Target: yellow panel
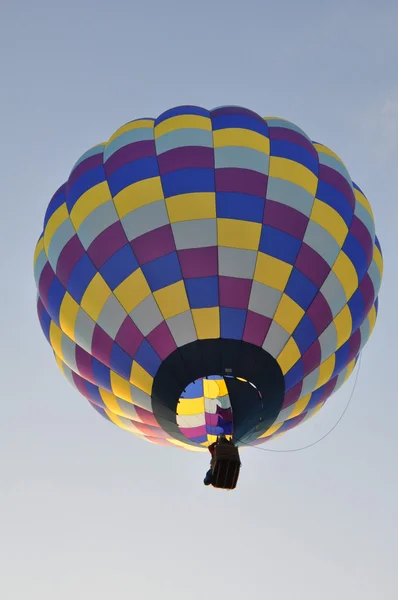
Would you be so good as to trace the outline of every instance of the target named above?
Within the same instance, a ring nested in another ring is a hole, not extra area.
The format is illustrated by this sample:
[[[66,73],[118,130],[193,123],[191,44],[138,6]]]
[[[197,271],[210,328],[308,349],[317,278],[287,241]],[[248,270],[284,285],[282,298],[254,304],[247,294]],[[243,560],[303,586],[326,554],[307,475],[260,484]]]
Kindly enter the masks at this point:
[[[106,145],[107,146],[118,137],[123,134],[131,130],[147,128],[148,129],[153,129],[154,125],[154,120],[148,119],[141,119],[127,123],[118,129],[109,139]]]
[[[166,441],[171,444],[192,452],[203,452],[201,453],[207,452],[207,449],[196,446],[192,446],[186,443],[185,443],[173,438],[167,438]]]
[[[129,313],[145,299],[151,294],[151,291],[144,275],[141,269],[137,269],[128,277],[114,290],[114,294],[117,298],[127,313]]]
[[[111,393],[101,388],[99,388],[100,395],[104,403],[109,410],[113,413],[117,415],[121,415],[120,407],[114,394]]]
[[[346,369],[346,373],[344,378],[344,382],[346,382],[348,380],[352,373],[354,369],[356,364],[355,359],[354,359],[347,365]]]
[[[62,332],[60,328],[51,320],[50,327],[50,343],[56,355],[63,359],[62,346]]]
[[[331,379],[335,366],[335,354],[333,354],[322,363],[319,368],[319,375],[315,390],[319,388],[325,384]]]
[[[220,337],[220,315],[218,306],[210,308],[192,309],[193,319],[198,339],[215,339]]]
[[[258,250],[262,227],[261,223],[256,223],[240,220],[219,218],[221,219],[217,219],[218,239],[218,244],[221,246],[243,249],[254,250]]]
[[[108,183],[105,181],[94,186],[82,194],[73,207],[70,214],[70,218],[76,230],[78,230],[85,219],[90,214],[98,207],[112,200],[112,197],[109,190]]]
[[[281,368],[283,374],[285,375],[300,358],[301,354],[299,349],[293,338],[289,338],[288,342],[286,344],[281,352],[277,358],[277,361]]]
[[[224,379],[218,381],[219,391],[219,397],[221,398],[225,396],[228,396],[228,390]]]
[[[379,270],[379,271],[382,278],[383,272],[383,258],[381,253],[376,245],[374,245],[373,259],[377,266]]]
[[[345,291],[347,302],[358,288],[358,278],[356,270],[353,264],[346,254],[342,250],[338,256],[333,266],[332,270],[336,275],[343,287]]]
[[[368,315],[369,325],[370,323],[370,328],[369,337],[372,333],[375,325],[377,315],[376,312],[375,306],[373,305]]]
[[[337,154],[336,154],[329,148],[319,143],[313,143],[314,146],[317,151],[321,153],[329,155],[334,158],[339,162],[346,168],[344,164]]]
[[[77,315],[79,311],[79,306],[77,303],[67,291],[61,304],[59,316],[61,329],[69,338],[75,341],[75,336],[74,332]]]
[[[114,196],[114,201],[119,218],[121,219],[126,215],[136,209],[154,202],[164,199],[163,191],[160,177],[156,176],[151,178],[145,179],[132,184],[126,187]]]
[[[152,393],[153,377],[135,361],[133,361],[131,374],[130,379],[131,383],[145,392],[149,395]]]
[[[128,402],[132,403],[130,388],[130,383],[118,374],[111,370],[110,373],[110,377],[111,387],[114,395]]]
[[[318,199],[315,199],[310,217],[311,220],[317,223],[330,233],[337,242],[341,248],[343,245],[348,232],[347,226],[341,216],[330,206]]]
[[[105,413],[112,422],[119,427],[126,430],[129,430],[129,428],[126,424],[126,423],[121,420],[118,416],[109,410],[105,409],[104,411]]]
[[[167,319],[189,310],[189,305],[184,283],[182,280],[178,282],[154,292],[155,299],[164,318]]]
[[[277,178],[289,181],[298,185],[307,190],[311,194],[315,196],[317,188],[318,180],[317,176],[304,166],[292,160],[278,157],[271,156],[270,160],[269,177]]]
[[[373,222],[374,221],[374,217],[372,209],[370,204],[368,200],[364,194],[358,190],[359,189],[354,188],[354,193],[356,201],[360,203],[368,212],[372,218]]]
[[[48,253],[49,246],[53,236],[56,231],[60,226],[69,216],[67,208],[64,202],[52,215],[46,225],[44,232],[44,247],[47,254]]]
[[[217,381],[215,380],[204,379],[203,382],[204,391],[204,395],[206,399],[213,400],[217,399],[220,395],[220,389]]]
[[[44,251],[44,240],[42,236],[38,241],[35,248],[34,255],[33,264],[35,265],[41,252]]]
[[[65,377],[65,368],[64,370],[65,365],[61,358],[59,356],[55,355],[55,360],[59,368]]]
[[[260,438],[264,438],[272,436],[276,431],[282,427],[283,423],[283,422],[272,425],[264,434],[263,433],[260,437]]]
[[[81,308],[96,322],[100,314],[104,305],[108,299],[112,292],[100,273],[97,272],[89,284],[81,300]]]
[[[202,414],[204,411],[204,396],[199,398],[191,399],[185,398],[181,398],[177,406],[177,414],[181,416],[189,416]]]
[[[336,350],[340,348],[349,338],[352,332],[352,319],[350,311],[347,304],[334,319],[334,323],[336,328],[337,336],[337,345]]]
[[[257,281],[280,291],[284,291],[293,268],[293,266],[283,261],[260,252],[259,251],[255,270],[254,279]]]
[[[286,330],[291,335],[301,320],[305,312],[298,304],[287,295],[283,294],[281,298],[275,314],[273,319]]]
[[[171,197],[166,200],[167,209],[170,222],[175,222],[199,219],[208,219],[216,217],[216,204],[215,193],[210,192],[208,193],[192,193],[179,195]]]
[[[308,394],[294,403],[292,412],[289,416],[289,419],[292,419],[303,413],[307,406],[311,398],[311,394]]]
[[[210,131],[212,130],[211,118],[197,115],[179,115],[177,116],[171,117],[155,126],[155,139],[167,133],[181,129],[198,129]]]
[[[213,132],[214,148],[227,147],[245,147],[257,150],[269,156],[270,148],[270,142],[268,137],[266,137],[259,133],[244,129],[236,128],[220,129]]]

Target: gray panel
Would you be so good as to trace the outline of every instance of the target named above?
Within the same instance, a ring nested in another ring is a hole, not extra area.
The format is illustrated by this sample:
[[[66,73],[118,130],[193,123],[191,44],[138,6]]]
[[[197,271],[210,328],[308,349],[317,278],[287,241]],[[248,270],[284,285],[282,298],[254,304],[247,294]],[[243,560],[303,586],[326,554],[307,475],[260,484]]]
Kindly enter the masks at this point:
[[[115,207],[114,202],[111,200],[98,207],[91,213],[90,213],[82,223],[78,231],[78,236],[85,249],[88,249],[92,242],[104,231],[118,220],[118,216]]]
[[[108,160],[112,154],[114,154],[118,150],[129,144],[141,141],[152,140],[154,139],[154,131],[153,127],[147,127],[143,128],[141,127],[139,128],[133,129],[122,134],[116,138],[105,147],[104,152],[104,162]]]
[[[34,276],[36,283],[37,287],[38,287],[41,274],[44,268],[48,261],[47,258],[46,254],[44,250],[42,250],[39,255],[35,264],[34,269]]]
[[[355,205],[355,209],[354,214],[363,222],[365,226],[368,230],[371,236],[371,238],[374,242],[375,236],[375,225],[371,215],[361,203],[357,201]]]
[[[63,372],[65,377],[72,386],[76,389],[77,389],[76,385],[73,378],[73,373],[71,369],[66,365],[64,364],[63,368]]]
[[[288,181],[272,177],[269,177],[267,187],[267,199],[279,202],[298,210],[308,217],[310,216],[315,198],[306,190],[300,186]]]
[[[331,268],[341,250],[339,245],[332,235],[316,222],[309,220],[303,241],[319,254],[328,264]]]
[[[245,250],[241,249],[224,247],[220,246],[218,249],[219,273],[222,276],[241,278],[248,279],[253,279],[257,257],[257,252],[252,250]]]
[[[148,411],[152,412],[152,401],[150,396],[139,388],[133,385],[130,385],[131,396],[133,400],[134,404]]]
[[[132,320],[145,337],[163,321],[163,317],[153,296],[151,294],[139,304],[130,314]]]
[[[75,373],[79,372],[77,367],[76,360],[76,346],[74,342],[70,338],[63,334],[62,338],[62,342],[61,349],[62,347],[63,360]]]
[[[352,181],[349,174],[347,170],[340,161],[339,161],[334,157],[328,154],[322,152],[320,149],[318,152],[320,164],[325,165],[337,171],[346,179],[348,183],[352,186]]]
[[[109,297],[101,311],[101,312],[98,318],[98,325],[102,328],[114,341],[122,324],[128,315],[115,296],[112,293]]]
[[[49,245],[48,251],[49,261],[54,271],[56,271],[57,264],[60,254],[68,242],[76,233],[72,223],[69,218],[65,220],[55,232],[53,236]]]
[[[215,156],[215,168],[240,168],[252,170],[266,175],[268,174],[269,166],[269,156],[255,149],[243,147],[234,147],[229,146],[225,147],[215,148],[214,152]]]
[[[333,271],[331,271],[322,286],[320,290],[324,296],[330,307],[332,312],[333,318],[338,314],[347,303],[346,296],[344,289],[339,280]]]
[[[176,415],[176,419],[177,423],[180,428],[192,428],[202,426],[206,424],[204,412],[196,415]]]
[[[77,316],[75,325],[74,332],[76,343],[89,353],[91,353],[91,349],[93,334],[96,325],[94,321],[80,308]]]
[[[216,219],[197,219],[199,220],[183,221],[172,224],[172,229],[177,250],[215,246],[217,245],[217,228]]]
[[[253,281],[248,308],[252,311],[265,316],[269,318],[273,318],[282,295],[281,291],[269,287],[257,281]]]
[[[275,358],[277,358],[291,336],[288,332],[281,327],[276,321],[273,321],[270,327],[265,340],[262,346],[265,350],[271,354]]]
[[[121,409],[117,413],[115,409],[111,410],[120,416],[140,422],[140,420],[137,415],[136,409],[134,405],[118,397],[117,398],[117,403]],[[134,386],[134,390],[136,389]]]
[[[303,383],[302,390],[299,397],[303,397],[309,394],[313,393],[313,392],[318,381],[320,371],[320,367],[318,367],[303,379]]]
[[[336,328],[334,323],[332,321],[319,337],[319,341],[321,349],[321,362],[323,362],[333,354],[335,353],[337,345],[337,333]]]
[[[372,282],[375,292],[375,298],[378,295],[381,284],[381,275],[378,267],[375,261],[373,259],[368,270],[368,274]]]
[[[123,217],[122,222],[125,231],[129,241],[132,241],[138,237],[148,232],[169,224],[169,220],[166,207],[164,200],[160,200],[138,208],[129,213]]]
[[[166,321],[177,346],[182,346],[193,341],[197,341],[197,336],[192,317],[191,311],[187,311],[171,318]]]
[[[155,139],[156,147],[156,151],[158,155],[172,149],[189,146],[213,147],[213,136],[212,131],[194,128],[184,128],[167,133]]]
[[[362,350],[364,346],[367,342],[370,336],[370,323],[368,318],[367,317],[360,327],[361,339],[360,350]]]

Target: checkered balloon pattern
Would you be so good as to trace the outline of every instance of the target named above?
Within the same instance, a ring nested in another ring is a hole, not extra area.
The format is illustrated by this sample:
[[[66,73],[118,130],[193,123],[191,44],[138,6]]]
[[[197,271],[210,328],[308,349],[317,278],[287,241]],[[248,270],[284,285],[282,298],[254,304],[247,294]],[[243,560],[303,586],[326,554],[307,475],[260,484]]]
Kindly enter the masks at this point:
[[[173,351],[196,340],[221,339],[241,340],[260,347],[275,358],[284,376],[284,401],[276,421],[254,443],[263,443],[278,436],[314,415],[351,374],[375,324],[383,264],[370,204],[337,155],[326,146],[313,142],[297,125],[279,118],[263,118],[248,109],[230,106],[210,110],[184,105],[165,112],[155,119],[139,119],[123,125],[110,139],[83,154],[49,203],[34,259],[39,321],[63,374],[104,418],[148,441],[202,451],[220,433],[233,434],[233,414],[224,376],[201,378],[187,386],[178,403],[175,418],[184,441],[172,437],[156,420],[151,397],[153,382],[161,365]]]

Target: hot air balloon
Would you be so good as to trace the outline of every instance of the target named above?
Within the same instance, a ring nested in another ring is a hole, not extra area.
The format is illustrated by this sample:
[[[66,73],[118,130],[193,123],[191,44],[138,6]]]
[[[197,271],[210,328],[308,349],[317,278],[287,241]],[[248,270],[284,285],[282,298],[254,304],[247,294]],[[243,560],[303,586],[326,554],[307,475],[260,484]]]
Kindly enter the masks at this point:
[[[329,397],[349,378],[375,324],[382,273],[382,255],[369,202],[340,159],[330,148],[312,141],[299,127],[281,118],[263,118],[247,108],[229,106],[208,110],[191,105],[168,110],[155,119],[137,119],[122,126],[108,140],[84,153],[49,203],[34,258],[40,324],[63,374],[104,418],[145,440],[159,444],[203,451],[222,434],[233,440],[235,446],[263,444],[302,423],[318,412]]]

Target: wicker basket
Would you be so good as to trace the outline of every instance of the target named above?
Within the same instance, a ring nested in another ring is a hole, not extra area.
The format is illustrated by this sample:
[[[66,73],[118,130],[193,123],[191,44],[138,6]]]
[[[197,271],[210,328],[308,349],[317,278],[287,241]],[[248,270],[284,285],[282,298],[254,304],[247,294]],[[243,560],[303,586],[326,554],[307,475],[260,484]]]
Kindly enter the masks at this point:
[[[212,462],[213,486],[217,488],[226,489],[230,490],[235,489],[238,481],[241,464],[238,449],[231,443],[221,443],[216,446]]]

